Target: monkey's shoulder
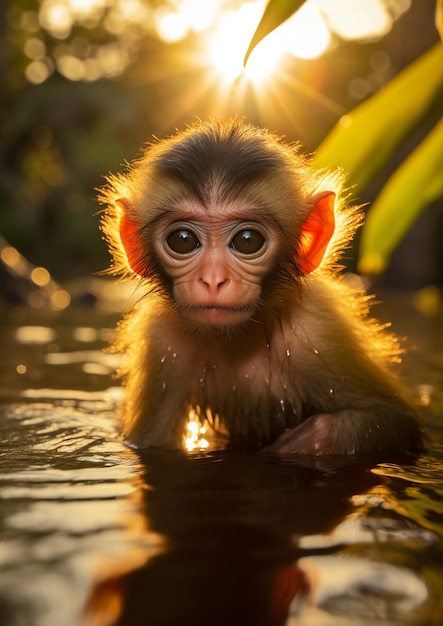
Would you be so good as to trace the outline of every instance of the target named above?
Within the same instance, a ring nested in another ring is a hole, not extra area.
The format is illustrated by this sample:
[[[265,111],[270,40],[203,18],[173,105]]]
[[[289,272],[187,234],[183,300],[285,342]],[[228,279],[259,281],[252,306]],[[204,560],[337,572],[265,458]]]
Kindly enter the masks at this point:
[[[294,309],[301,335],[308,336],[322,348],[336,354],[337,358],[360,352],[380,363],[398,361],[402,351],[394,334],[389,329],[389,324],[381,323],[372,315],[371,307],[374,301],[373,296],[367,295],[360,284],[358,277],[332,277],[320,274],[312,276],[305,290],[299,307]]]

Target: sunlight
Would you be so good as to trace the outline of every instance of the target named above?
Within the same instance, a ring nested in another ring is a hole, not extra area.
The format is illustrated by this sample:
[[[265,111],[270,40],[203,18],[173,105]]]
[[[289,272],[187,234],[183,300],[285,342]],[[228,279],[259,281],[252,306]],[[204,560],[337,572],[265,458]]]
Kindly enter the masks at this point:
[[[58,46],[52,58],[43,41],[32,39],[26,43],[25,55],[31,60],[25,71],[27,80],[35,85],[44,82],[56,69],[69,80],[95,81],[101,78],[113,78],[122,74],[134,59],[139,42],[149,33],[154,32],[163,43],[176,44],[197,36],[203,46],[202,59],[212,67],[211,78],[225,88],[242,76],[244,86],[251,82],[255,87],[265,80],[277,78],[276,71],[281,69],[283,56],[307,60],[317,58],[326,52],[334,35],[347,40],[376,40],[387,33],[395,20],[408,10],[412,0],[358,0],[307,0],[296,13],[264,38],[253,51],[244,69],[243,62],[246,51],[267,5],[267,0],[251,0],[232,2],[225,0],[170,0],[157,3],[147,3],[142,0],[41,0],[38,16],[39,25],[57,39],[68,40],[61,51]],[[79,52],[74,45],[85,36],[69,41],[77,24],[93,29],[100,24],[118,39],[98,46],[91,45]],[[190,57],[190,65],[197,63],[195,54]]]
[[[209,35],[208,47],[211,60],[215,70],[228,82],[234,81],[244,72],[246,76],[254,82],[260,81],[275,67],[283,52],[283,48],[279,43],[279,38],[271,34],[262,42],[258,45],[251,55],[245,70],[243,66],[243,61],[249,41],[252,36],[263,10],[263,2],[248,2],[241,5],[237,11],[225,11],[219,18],[215,32]]]
[[[184,438],[184,444],[185,448],[188,452],[205,450],[210,446],[209,442],[205,437],[207,429],[205,425],[202,422],[198,414],[194,409],[190,409],[188,422],[186,426],[186,432]]]
[[[272,75],[284,54],[288,53],[300,59],[310,59],[320,56],[327,48],[330,42],[330,33],[323,17],[314,2],[305,5],[291,18],[261,41],[253,51],[244,69],[243,61],[246,50],[264,9],[264,2],[245,2],[237,10],[225,11],[219,17],[215,31],[209,37],[208,45],[211,61],[216,71],[227,81],[233,82],[242,74],[255,84]]]
[[[302,59],[313,59],[318,57],[326,51],[331,41],[331,35],[324,18],[322,14],[313,3],[307,3],[301,7],[297,14],[280,27],[279,31],[284,39],[286,50],[295,57]]]
[[[97,10],[101,10],[101,9],[105,3],[103,0],[69,0],[69,4],[73,12],[76,16],[89,17],[97,12]]]
[[[184,38],[188,31],[188,24],[183,20],[178,12],[172,12],[163,8],[159,8],[154,15],[155,24],[157,33],[160,38],[167,43],[171,43],[179,41]]]
[[[261,0],[242,3],[237,10],[225,10],[219,15],[215,29],[208,33],[208,48],[210,58],[215,70],[227,82],[232,82],[242,75],[254,82],[259,82],[273,74],[282,57],[286,53],[300,59],[313,59],[322,55],[328,48],[331,42],[331,34],[335,33],[344,39],[360,40],[380,38],[390,30],[393,20],[389,9],[382,0],[361,0],[357,3],[352,0],[338,0],[332,4],[329,0],[308,0],[296,13],[258,44],[252,53],[244,70],[243,59],[250,40],[260,20],[266,3]],[[408,8],[410,0],[403,0],[403,5],[399,8],[397,17]]]
[[[52,36],[61,39],[65,39],[70,33],[74,22],[74,18],[66,3],[61,0],[44,0],[40,7],[39,16],[39,21],[42,27],[50,32]]]
[[[189,26],[189,28],[195,31],[203,31],[210,27],[214,20],[217,10],[217,2],[209,2],[206,0],[181,0],[179,7],[179,13]]]
[[[335,0],[333,4],[328,0],[316,0],[318,6],[318,10],[323,11],[327,16],[329,27],[343,39],[352,40],[379,38],[389,32],[392,26],[392,19],[383,0],[360,0],[356,3],[355,0]]]
[[[205,0],[181,0],[173,9],[163,6],[158,8],[154,13],[154,22],[157,33],[162,40],[168,43],[172,43],[182,40],[190,31],[199,32],[206,30],[212,25],[218,8],[216,2],[208,2]]]

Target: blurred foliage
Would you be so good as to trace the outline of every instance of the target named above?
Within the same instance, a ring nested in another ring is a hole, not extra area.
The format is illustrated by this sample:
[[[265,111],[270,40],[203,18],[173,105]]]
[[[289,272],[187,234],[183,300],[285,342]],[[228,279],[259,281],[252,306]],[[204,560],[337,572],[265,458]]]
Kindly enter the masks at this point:
[[[443,46],[440,44],[424,55],[377,93],[341,119],[317,149],[314,160],[317,165],[324,167],[339,165],[350,174],[350,185],[357,185],[359,194],[385,166],[406,139],[429,118],[432,109],[438,107],[441,115],[443,100]],[[438,199],[443,198],[443,122],[441,118],[419,144],[405,159],[388,180],[373,204],[363,230],[360,253],[359,270],[365,273],[380,273],[385,270],[393,252],[421,211]],[[245,64],[255,46],[269,33],[299,9],[305,0],[269,0],[261,21],[252,39],[245,60]],[[436,23],[443,40],[443,0],[437,0],[436,13]]]
[[[103,183],[103,175],[112,169],[119,169],[123,155],[134,149],[123,132],[131,124],[131,106],[112,87],[102,83],[94,85],[76,84],[58,77],[36,87],[30,86],[25,89],[20,98],[9,111],[7,121],[4,125],[0,156],[1,160],[0,177],[1,227],[4,236],[41,265],[49,267],[56,274],[67,276],[91,272],[91,266],[97,270],[106,267],[105,250],[99,248],[98,217],[94,220],[93,215],[99,208],[94,197],[94,189]]]
[[[405,31],[363,44],[334,38],[330,50],[319,58],[306,60],[285,56],[269,81],[255,89],[250,85],[227,85],[214,71],[202,33],[187,25],[177,40],[165,40],[159,29],[165,17],[178,2],[167,0],[92,0],[88,2],[65,0],[17,0],[0,4],[0,183],[0,233],[36,265],[46,266],[57,280],[94,273],[107,267],[108,257],[98,231],[98,210],[95,191],[108,172],[120,170],[153,135],[161,137],[193,121],[198,116],[242,114],[253,124],[271,128],[291,141],[300,140],[309,152],[319,145],[338,119],[385,84],[407,61],[414,58],[434,41],[425,27],[404,45]],[[259,39],[303,3],[299,0],[272,1],[268,6]],[[50,11],[57,5],[71,6],[73,12],[52,23]],[[435,0],[413,0],[420,16]],[[241,0],[223,0],[223,8],[240,7]],[[183,28],[182,16],[175,14],[176,26]],[[220,3],[204,3],[205,11]],[[271,12],[279,4],[279,13]]]

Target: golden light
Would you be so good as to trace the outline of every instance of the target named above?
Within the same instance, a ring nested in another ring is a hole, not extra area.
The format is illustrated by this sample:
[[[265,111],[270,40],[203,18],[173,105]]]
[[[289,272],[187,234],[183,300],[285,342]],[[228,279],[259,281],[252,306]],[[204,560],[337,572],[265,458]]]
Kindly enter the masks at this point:
[[[285,53],[289,53],[298,58],[311,59],[320,56],[328,48],[331,36],[325,20],[314,2],[305,5],[292,17],[261,41],[253,51],[244,69],[243,61],[249,42],[262,15],[265,3],[260,1],[243,3],[237,10],[224,11],[217,20],[216,29],[208,36],[208,46],[210,58],[214,68],[226,82],[232,82],[242,75],[254,83],[259,83],[274,73]]]
[[[179,5],[179,13],[182,19],[186,21],[190,29],[196,31],[203,31],[210,27],[213,22],[217,9],[217,2],[208,2],[208,0],[182,0]]]
[[[66,291],[62,289],[58,289],[52,293],[50,299],[50,305],[52,309],[56,311],[60,311],[65,309],[69,306],[71,302],[71,298],[70,294]]]
[[[279,30],[279,35],[283,39],[285,49],[294,56],[301,59],[310,59],[317,58],[327,50],[331,40],[331,35],[322,13],[318,9],[315,4],[309,2],[301,7],[295,16],[282,25]]]
[[[162,8],[155,13],[155,24],[157,33],[162,40],[168,43],[171,43],[179,41],[184,38],[188,31],[188,24],[183,20],[178,12],[172,12]]]
[[[34,284],[41,287],[45,286],[49,284],[51,280],[50,274],[46,268],[40,267],[35,267],[31,272],[30,277]]]
[[[254,83],[260,82],[274,74],[284,54],[289,54],[300,59],[313,59],[322,55],[329,48],[333,32],[342,38],[355,40],[378,39],[389,31],[394,20],[407,10],[411,0],[402,0],[396,10],[388,8],[382,0],[339,0],[333,3],[328,0],[309,0],[291,17],[261,41],[252,53],[244,70],[243,59],[250,40],[262,16],[266,3],[262,0],[250,1],[241,4],[237,10],[225,10],[220,12],[214,29],[207,32],[207,45],[210,59],[215,70],[227,82],[233,82],[242,75]]]
[[[315,59],[328,49],[333,33],[344,39],[359,40],[378,39],[389,31],[393,22],[408,10],[412,0],[398,0],[389,3],[385,0],[307,0],[296,13],[261,41],[252,53],[245,69],[243,65],[244,56],[267,5],[267,0],[249,0],[234,3],[223,0],[170,0],[159,3],[149,3],[143,0],[41,0],[38,12],[26,11],[23,18],[23,27],[32,34],[38,30],[38,23],[54,37],[61,40],[68,40],[77,24],[94,29],[99,23],[111,34],[117,36],[117,41],[105,43],[100,46],[90,46],[79,52],[77,44],[79,37],[63,45],[63,53],[58,46],[52,58],[41,38],[34,37],[25,42],[25,54],[31,60],[25,71],[28,81],[35,84],[44,82],[56,69],[69,80],[93,81],[102,78],[114,78],[122,74],[136,57],[138,43],[149,33],[154,32],[163,43],[178,43],[193,35],[197,35],[203,45],[203,60],[211,65],[213,82],[218,81],[223,89],[241,76],[254,85],[268,78],[279,78],[275,72],[282,68],[281,58],[286,54],[301,59]],[[190,55],[190,65],[196,63],[196,55]]]
[[[52,36],[60,39],[64,39],[70,34],[74,21],[74,17],[67,4],[61,0],[44,0],[40,7],[39,16],[39,21],[42,27],[50,32]]]
[[[206,0],[182,0],[176,4],[173,10],[167,7],[159,7],[154,13],[153,17],[156,30],[158,35],[163,41],[171,43],[182,40],[190,31],[199,32],[203,31],[209,28],[213,22],[217,9],[217,2],[209,2]]]
[[[208,440],[205,436],[207,432],[207,428],[202,421],[197,413],[194,409],[190,409],[189,412],[188,421],[184,438],[184,445],[187,451],[191,452],[194,451],[202,451],[207,449],[210,444]]]
[[[323,11],[327,17],[329,27],[343,39],[353,40],[379,38],[389,32],[392,26],[393,21],[385,2],[382,0],[348,0],[336,0],[332,3],[328,0],[316,0],[319,10]],[[410,0],[404,0],[398,3],[399,7],[398,13],[399,15],[409,8]]]
[[[234,82],[242,73],[254,82],[259,81],[274,69],[283,51],[276,38],[271,35],[258,45],[252,53],[245,70],[243,66],[243,61],[249,42],[258,23],[263,9],[263,2],[246,2],[241,5],[238,10],[225,11],[219,17],[215,31],[209,34],[208,43],[209,54],[212,65],[219,75],[227,82]]]

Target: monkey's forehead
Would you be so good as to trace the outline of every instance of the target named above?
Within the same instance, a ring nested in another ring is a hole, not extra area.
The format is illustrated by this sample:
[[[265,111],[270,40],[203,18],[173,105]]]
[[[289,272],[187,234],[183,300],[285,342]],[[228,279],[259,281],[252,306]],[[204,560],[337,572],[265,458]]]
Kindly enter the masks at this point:
[[[247,220],[257,220],[296,232],[309,211],[309,200],[299,187],[287,182],[278,180],[271,181],[266,179],[249,184],[240,189],[225,189],[215,183],[206,188],[196,190],[176,179],[150,177],[139,182],[126,192],[133,196],[129,203],[131,216],[135,222],[150,223],[164,218],[171,221],[202,220],[222,221]]]
[[[268,211],[247,198],[221,199],[211,198],[208,203],[202,203],[194,197],[184,198],[179,202],[173,202],[167,206],[162,206],[158,207],[158,215],[172,222],[177,221],[184,221],[208,223],[214,224],[221,223],[243,221],[273,221]]]

